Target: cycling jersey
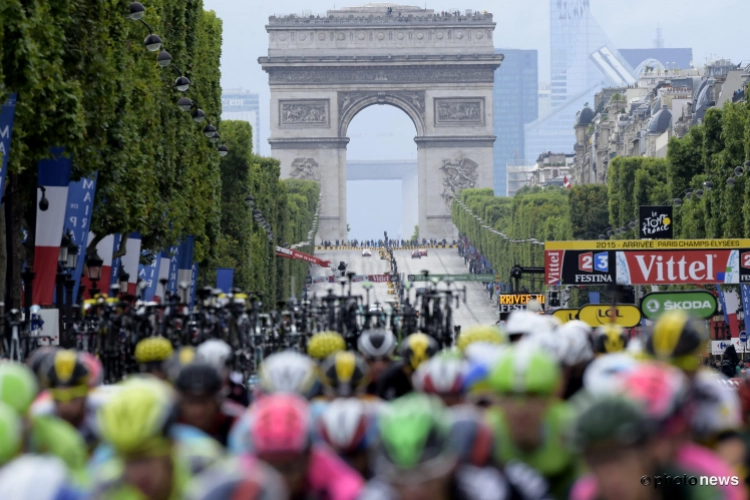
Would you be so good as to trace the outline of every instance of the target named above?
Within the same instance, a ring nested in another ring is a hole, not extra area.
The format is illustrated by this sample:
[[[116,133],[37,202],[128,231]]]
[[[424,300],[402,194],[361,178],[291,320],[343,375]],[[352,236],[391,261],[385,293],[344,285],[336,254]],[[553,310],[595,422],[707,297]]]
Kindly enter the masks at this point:
[[[232,429],[247,409],[231,400],[227,400],[222,402],[213,427],[208,433],[212,437],[223,446],[227,446],[230,434]]]
[[[384,372],[378,382],[378,386],[377,395],[384,400],[390,401],[412,392],[413,388],[411,377],[405,373],[403,363],[399,362],[395,362]]]
[[[737,473],[730,468],[718,455],[709,449],[691,442],[688,442],[679,447],[675,459],[676,466],[682,469],[688,470],[696,474],[726,478],[737,476]],[[737,486],[727,485],[717,486],[721,491],[726,499],[731,500],[738,500],[747,498],[746,489],[743,483]]]

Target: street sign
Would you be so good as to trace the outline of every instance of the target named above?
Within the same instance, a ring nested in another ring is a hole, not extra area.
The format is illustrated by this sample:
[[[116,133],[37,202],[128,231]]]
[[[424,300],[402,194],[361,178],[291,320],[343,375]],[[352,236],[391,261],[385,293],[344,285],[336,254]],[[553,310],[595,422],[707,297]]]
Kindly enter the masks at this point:
[[[546,298],[544,294],[499,294],[498,297],[499,311],[502,313],[506,313],[518,310],[525,310],[529,301],[535,300],[544,307]]]
[[[637,326],[640,322],[642,318],[641,312],[636,306],[628,305],[619,305],[615,306],[607,305],[586,305],[579,310],[579,319],[585,322],[590,326],[596,328],[596,327],[613,323],[626,328],[631,328]]]
[[[552,316],[558,319],[563,324],[568,322],[574,320],[578,319],[578,315],[579,311],[578,309],[558,309],[552,313]]]
[[[744,353],[745,351],[745,343],[740,341],[742,340],[738,337],[733,337],[732,339],[732,343],[734,346],[737,353]]]
[[[741,344],[746,344],[747,342],[747,335],[746,331],[741,331],[739,336]]]
[[[716,297],[711,293],[706,291],[696,290],[697,291],[656,292],[650,293],[644,296],[641,303],[641,310],[644,316],[649,319],[655,319],[665,312],[675,310],[683,310],[693,317],[704,319],[711,317],[716,312],[717,304]]]
[[[495,281],[495,276],[490,274],[435,274],[428,275],[426,279],[423,274],[417,275],[411,274],[407,276],[407,280],[411,282],[420,282],[431,281],[436,278],[439,281],[445,281],[449,280],[455,282],[459,281],[470,282],[482,282],[486,283]]]

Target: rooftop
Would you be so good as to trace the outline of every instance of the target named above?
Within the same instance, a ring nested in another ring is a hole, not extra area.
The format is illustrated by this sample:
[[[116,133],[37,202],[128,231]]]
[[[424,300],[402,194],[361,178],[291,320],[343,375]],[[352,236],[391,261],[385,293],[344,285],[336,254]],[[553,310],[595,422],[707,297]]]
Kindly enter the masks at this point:
[[[347,7],[327,11],[325,16],[289,14],[269,17],[269,25],[330,24],[358,24],[373,25],[408,23],[428,23],[432,24],[443,23],[469,22],[486,24],[492,22],[493,14],[466,9],[462,12],[445,12],[441,11],[437,13],[433,10],[414,6],[391,3],[369,3],[361,6]]]

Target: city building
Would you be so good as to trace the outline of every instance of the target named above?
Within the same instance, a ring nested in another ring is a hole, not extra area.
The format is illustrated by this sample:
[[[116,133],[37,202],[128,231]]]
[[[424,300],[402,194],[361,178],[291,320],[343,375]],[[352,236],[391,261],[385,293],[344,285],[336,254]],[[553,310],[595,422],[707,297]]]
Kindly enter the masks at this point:
[[[635,83],[635,70],[612,44],[590,12],[590,0],[550,0],[550,26],[551,72],[550,93],[551,111],[525,127],[525,158],[535,158],[544,151],[572,152],[576,137],[570,124],[575,123],[576,114],[587,103],[592,104],[596,93],[606,86],[629,86]]]
[[[542,82],[539,84],[538,109],[538,116],[543,117],[551,112],[551,95],[550,84],[547,82]]]
[[[693,53],[692,48],[671,48],[655,47],[653,48],[631,49],[620,49],[620,53],[623,57],[634,69],[635,75],[639,75],[646,71],[647,67],[652,68],[652,71],[660,71],[680,69],[690,69],[693,65]]]
[[[497,196],[507,196],[506,173],[506,165],[509,160],[524,160],[524,125],[537,119],[539,102],[538,77],[538,59],[537,50],[495,49],[495,53],[504,54],[503,64],[495,71],[494,96],[494,133],[497,138],[494,144],[494,191]]]
[[[222,94],[222,120],[237,120],[250,122],[253,128],[252,132],[253,152],[260,155],[260,135],[259,102],[259,95],[240,89],[225,89]]]
[[[530,184],[534,169],[535,169],[535,164],[528,164],[523,160],[509,160],[506,165],[506,176],[507,196],[510,197],[514,196],[519,189]]]
[[[531,174],[530,185],[545,187],[552,186],[563,187],[566,176],[570,180],[576,154],[572,153],[555,153],[549,152],[540,155],[535,166]]]

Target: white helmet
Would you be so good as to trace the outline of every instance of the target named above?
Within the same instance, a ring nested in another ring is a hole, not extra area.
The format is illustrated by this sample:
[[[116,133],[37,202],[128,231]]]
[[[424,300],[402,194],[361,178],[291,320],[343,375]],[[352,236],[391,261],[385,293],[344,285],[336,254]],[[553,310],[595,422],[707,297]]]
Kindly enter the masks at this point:
[[[554,334],[549,331],[543,331],[539,333],[533,333],[524,337],[520,342],[525,345],[528,344],[548,353],[562,366],[566,355],[566,343],[564,338],[556,333]]]
[[[196,351],[196,360],[207,363],[215,368],[221,373],[226,369],[232,354],[232,349],[225,341],[218,339],[209,339],[197,346]]]
[[[468,369],[468,364],[463,359],[446,355],[439,355],[432,358],[420,366],[412,376],[415,391],[439,395],[454,394],[462,394],[464,387],[464,383]]]
[[[592,329],[588,324],[578,320],[574,320],[560,326],[555,334],[562,339],[565,346],[561,361],[564,366],[570,367],[591,361],[594,357],[594,353],[591,344],[589,336]]]
[[[23,500],[31,498],[42,500],[51,500],[59,498],[64,498],[72,494],[73,490],[70,485],[68,473],[66,466],[59,458],[50,456],[23,455],[7,464],[0,471],[0,497],[4,500]]]
[[[318,431],[325,442],[338,453],[345,453],[360,449],[372,442],[373,432],[373,423],[366,403],[362,400],[354,398],[339,398],[327,404],[318,422]]]
[[[469,362],[485,366],[493,366],[500,356],[508,347],[507,345],[501,345],[484,342],[474,342],[469,344],[464,351],[464,355]]]
[[[691,428],[698,439],[711,437],[722,432],[739,429],[742,425],[741,405],[737,391],[728,383],[729,379],[722,374],[710,369],[702,369],[697,372],[693,382],[695,407],[691,419]]]
[[[583,382],[584,387],[592,396],[604,396],[622,393],[624,374],[631,372],[640,362],[628,354],[620,352],[616,353],[603,355],[597,358],[589,365],[584,373]]]
[[[294,393],[310,398],[316,388],[317,378],[317,366],[313,360],[307,356],[295,351],[288,350],[270,355],[262,362],[259,372],[259,386],[264,393]]]
[[[509,336],[518,335],[527,335],[533,333],[540,333],[549,332],[552,330],[550,322],[545,320],[543,316],[527,311],[514,311],[509,316],[505,326],[505,331]]]

